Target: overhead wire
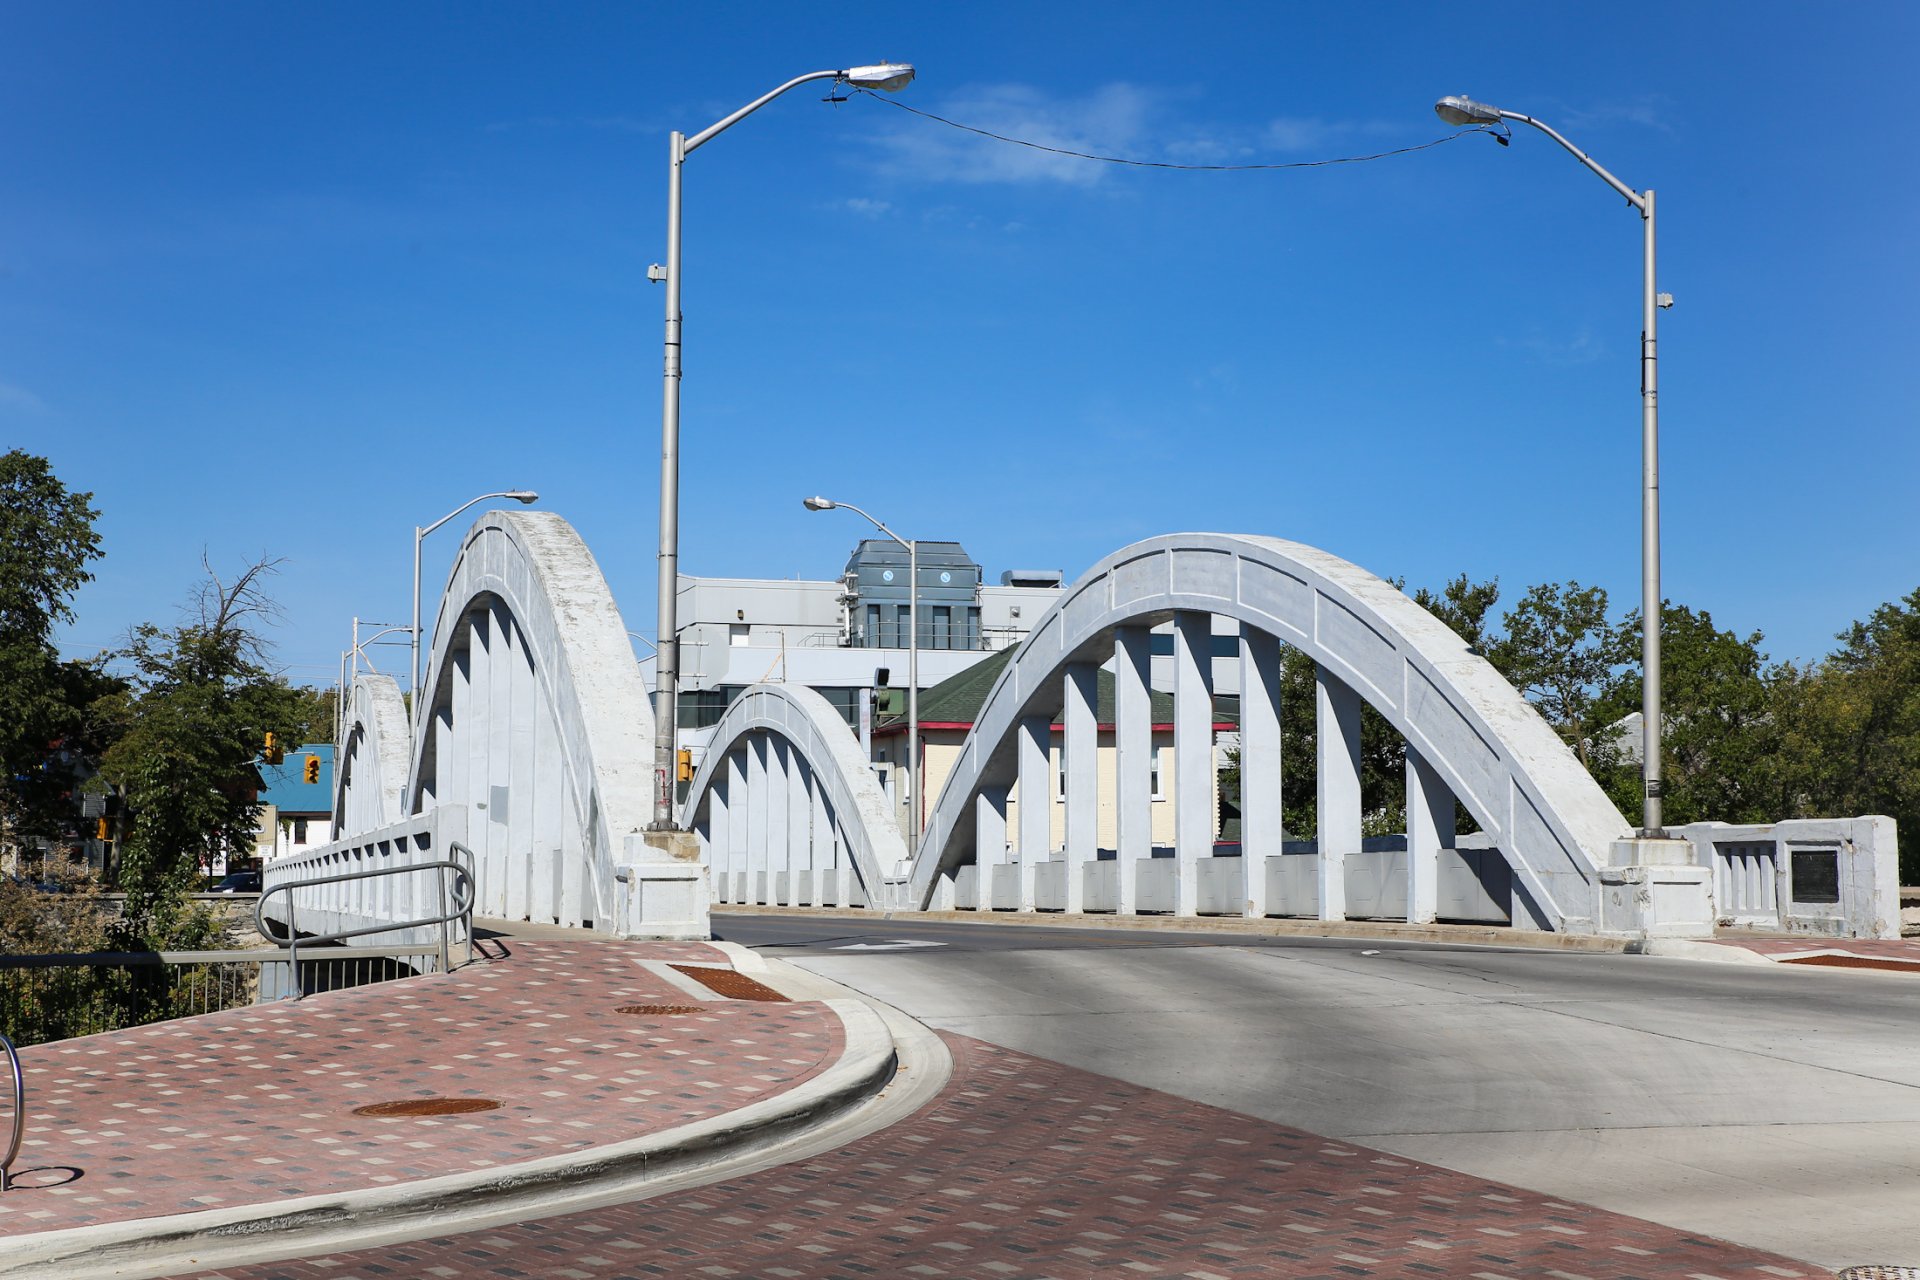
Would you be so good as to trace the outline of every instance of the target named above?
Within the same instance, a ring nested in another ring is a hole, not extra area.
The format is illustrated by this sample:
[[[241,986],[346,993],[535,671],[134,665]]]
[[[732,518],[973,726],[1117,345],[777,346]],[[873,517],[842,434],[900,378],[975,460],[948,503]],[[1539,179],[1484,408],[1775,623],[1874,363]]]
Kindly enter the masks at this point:
[[[1505,140],[1498,131],[1483,126],[1468,127],[1432,141],[1364,155],[1345,156],[1305,161],[1243,164],[1205,164],[1147,160],[1087,152],[1053,146],[996,132],[950,119],[912,106],[899,99],[854,86],[854,92],[919,117],[968,133],[1003,143],[1061,156],[1123,166],[1184,171],[1230,172],[1305,169],[1375,161],[1432,149],[1471,134],[1490,134],[1505,146]]]

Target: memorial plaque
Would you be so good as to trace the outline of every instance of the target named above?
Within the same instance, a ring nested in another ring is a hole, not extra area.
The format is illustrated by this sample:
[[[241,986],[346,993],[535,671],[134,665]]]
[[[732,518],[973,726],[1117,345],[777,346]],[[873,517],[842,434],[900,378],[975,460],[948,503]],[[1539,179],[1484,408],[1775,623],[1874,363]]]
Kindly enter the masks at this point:
[[[1838,863],[1839,854],[1837,849],[1793,849],[1791,853],[1791,898],[1796,903],[1838,903],[1840,899]]]

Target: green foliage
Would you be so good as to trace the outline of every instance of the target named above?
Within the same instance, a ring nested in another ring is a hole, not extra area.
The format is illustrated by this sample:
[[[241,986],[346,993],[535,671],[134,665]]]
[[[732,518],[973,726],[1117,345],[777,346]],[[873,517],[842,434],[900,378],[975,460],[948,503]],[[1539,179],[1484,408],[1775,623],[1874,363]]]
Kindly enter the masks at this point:
[[[1589,763],[1591,740],[1596,728],[1594,709],[1601,684],[1611,675],[1613,655],[1612,636],[1606,620],[1607,596],[1603,588],[1566,583],[1534,585],[1504,619],[1505,634],[1489,645],[1488,658],[1521,691],[1584,762]]]
[[[260,587],[274,565],[265,561],[250,566],[230,584],[211,574],[198,596],[191,620],[167,631],[148,624],[136,628],[118,657],[132,668],[130,688],[111,703],[121,732],[102,760],[102,772],[121,789],[130,819],[122,844],[120,883],[127,893],[126,929],[149,945],[194,946],[203,942],[211,926],[185,904],[204,863],[218,856],[234,857],[252,853],[259,811],[255,758],[267,731],[290,743],[309,710],[306,699],[267,669],[256,626],[275,609]]]
[[[1666,603],[1662,622],[1662,759],[1665,782],[1662,822],[1676,826],[1698,821],[1769,822],[1788,816],[1779,754],[1782,725],[1775,689],[1796,675],[1790,667],[1771,667],[1759,646],[1764,638],[1758,631],[1744,637],[1716,628],[1707,612]],[[1589,764],[1625,814],[1633,816],[1641,805],[1641,773],[1637,760],[1637,734],[1628,742],[1617,726],[1642,706],[1642,622],[1636,609],[1613,630],[1607,647],[1614,670],[1594,708],[1596,744]]]
[[[72,818],[61,800],[72,784],[77,741],[87,728],[86,707],[110,684],[94,666],[61,661],[51,640],[55,625],[72,619],[71,597],[92,576],[87,567],[100,553],[91,494],[67,490],[44,459],[16,450],[0,455],[0,818],[15,836],[60,837]]]
[[[1783,762],[1787,810],[1795,816],[1881,814],[1895,818],[1901,847],[1902,881],[1920,884],[1920,588],[1897,602],[1885,604],[1838,636],[1841,647],[1822,664],[1797,673],[1783,689]]]

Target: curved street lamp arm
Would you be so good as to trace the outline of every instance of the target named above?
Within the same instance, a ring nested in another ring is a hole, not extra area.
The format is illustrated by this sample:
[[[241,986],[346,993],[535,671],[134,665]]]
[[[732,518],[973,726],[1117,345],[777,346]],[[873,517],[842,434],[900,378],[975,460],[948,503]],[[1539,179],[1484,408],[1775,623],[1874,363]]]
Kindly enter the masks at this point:
[[[701,131],[686,138],[681,148],[681,155],[690,153],[712,138],[785,93],[801,84],[820,79],[837,79],[845,73],[839,70],[825,70],[806,74],[795,78],[742,107]]]
[[[866,519],[884,534],[902,546],[912,549],[912,544],[907,540],[901,537],[882,522],[863,509],[854,504],[836,500],[834,506],[851,510]]]
[[[468,509],[480,503],[491,499],[514,496],[515,491],[501,491],[477,496],[432,524],[418,529],[417,537],[422,538],[434,532]]]
[[[1643,195],[1625,184],[1556,130],[1543,122],[1524,114],[1500,109],[1497,113],[1501,118],[1529,125],[1545,133],[1601,178],[1645,216],[1648,212],[1647,203]]]

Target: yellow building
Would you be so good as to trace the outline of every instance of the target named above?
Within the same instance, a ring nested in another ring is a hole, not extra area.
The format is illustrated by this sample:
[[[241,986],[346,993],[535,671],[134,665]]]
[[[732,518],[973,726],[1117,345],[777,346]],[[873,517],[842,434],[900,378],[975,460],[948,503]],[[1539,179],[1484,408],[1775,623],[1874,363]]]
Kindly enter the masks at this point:
[[[920,799],[923,818],[930,813],[961,753],[962,746],[996,680],[1016,651],[1008,648],[921,693],[919,732],[924,794]],[[1151,695],[1153,758],[1152,840],[1155,846],[1172,847],[1175,837],[1173,697],[1155,690]],[[1098,788],[1097,845],[1108,851],[1117,846],[1115,687],[1112,673],[1102,670],[1097,674]],[[872,760],[887,767],[902,826],[906,826],[904,767],[908,758],[907,721],[903,714],[882,716],[872,733]],[[1065,744],[1063,724],[1052,724],[1049,769],[1052,845],[1062,849],[1065,838],[1064,766]],[[1019,807],[1023,800],[1017,782],[1008,799],[1006,828],[1012,849],[1019,850]],[[1216,758],[1213,804],[1215,836],[1220,831]],[[1238,728],[1216,718],[1215,733]]]

